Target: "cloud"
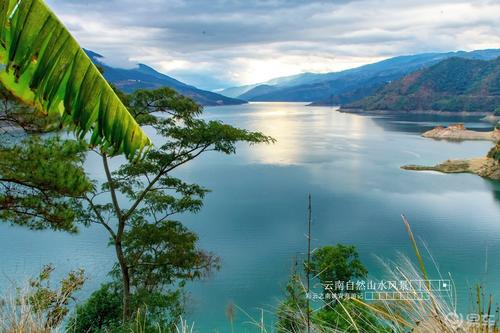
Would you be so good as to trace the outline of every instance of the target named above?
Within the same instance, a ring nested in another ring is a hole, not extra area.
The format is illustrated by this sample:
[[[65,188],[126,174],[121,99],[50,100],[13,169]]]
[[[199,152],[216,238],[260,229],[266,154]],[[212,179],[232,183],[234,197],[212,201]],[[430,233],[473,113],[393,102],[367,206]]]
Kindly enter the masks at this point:
[[[144,62],[160,71],[205,89],[214,89],[232,85],[260,82],[277,76],[294,74],[306,71],[323,72],[340,70],[398,55],[435,51],[470,50],[481,48],[500,48],[500,22],[497,17],[500,10],[499,1],[485,0],[468,1],[452,0],[350,0],[340,1],[262,0],[258,1],[234,0],[67,0],[47,0],[49,4],[73,33],[83,46],[105,55],[107,62],[113,65],[130,67],[139,62]]]

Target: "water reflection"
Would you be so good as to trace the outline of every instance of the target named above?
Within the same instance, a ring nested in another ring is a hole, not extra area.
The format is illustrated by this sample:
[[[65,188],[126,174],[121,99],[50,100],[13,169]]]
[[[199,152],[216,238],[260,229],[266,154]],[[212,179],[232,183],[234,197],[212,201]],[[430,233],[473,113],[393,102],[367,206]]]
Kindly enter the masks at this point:
[[[493,197],[496,199],[494,200],[500,201],[500,181],[495,181],[485,180],[485,181],[491,189],[492,191]]]
[[[421,114],[419,115],[407,115],[385,116],[375,116],[371,117],[376,125],[382,127],[384,130],[389,131],[415,133],[421,133],[430,130],[437,126],[447,126],[456,123],[466,123],[468,129],[479,131],[490,131],[494,128],[491,122],[480,120],[483,118],[479,116],[460,116],[438,115],[431,115]]]
[[[267,103],[263,104],[252,104],[252,118],[248,123],[249,127],[263,132],[277,139],[278,143],[274,145],[260,145],[245,150],[256,162],[268,164],[286,165],[308,163],[321,163],[330,160],[336,152],[347,151],[355,151],[360,149],[360,143],[366,135],[367,130],[371,131],[370,120],[366,118],[338,113],[336,109],[329,109],[325,112],[325,108],[306,107],[299,103]]]
[[[399,169],[402,164],[434,164],[448,158],[465,158],[485,155],[492,144],[480,141],[453,143],[422,138],[419,130],[443,120],[421,118],[415,123],[408,119],[369,117],[340,113],[331,108],[307,107],[297,103],[262,103],[238,106],[207,108],[204,117],[223,121],[244,128],[261,131],[278,139],[275,145],[239,146],[237,156],[210,154],[177,171],[177,177],[211,188],[200,214],[183,216],[179,219],[200,236],[200,248],[217,253],[222,259],[222,269],[207,281],[189,285],[191,295],[189,321],[194,321],[198,332],[231,332],[225,314],[227,303],[233,302],[256,318],[260,315],[259,307],[272,310],[282,296],[292,258],[305,250],[306,210],[307,193],[312,193],[314,200],[314,246],[338,243],[355,244],[358,248],[362,259],[374,277],[381,277],[380,263],[373,255],[393,260],[398,251],[413,254],[399,215],[404,212],[411,221],[415,234],[427,242],[443,273],[452,272],[461,300],[466,299],[468,282],[487,281],[492,292],[500,295],[500,266],[491,266],[485,278],[483,255],[487,244],[490,258],[500,258],[500,185],[469,174],[456,175],[410,172]],[[91,292],[105,279],[114,257],[111,249],[105,247],[107,235],[99,229],[89,229],[76,236],[32,231],[0,225],[0,241],[2,254],[0,284],[5,286],[5,275],[11,279],[22,278],[19,267],[29,273],[35,273],[43,263],[53,262],[61,273],[83,266],[92,275],[83,293]],[[255,332],[243,316],[236,316],[235,332]],[[467,126],[479,126],[478,120],[473,120]]]

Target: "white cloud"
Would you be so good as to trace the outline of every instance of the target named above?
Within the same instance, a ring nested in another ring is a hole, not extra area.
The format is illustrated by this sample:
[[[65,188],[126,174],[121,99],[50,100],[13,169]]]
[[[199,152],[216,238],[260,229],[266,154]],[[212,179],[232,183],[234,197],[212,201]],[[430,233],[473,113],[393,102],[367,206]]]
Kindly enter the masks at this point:
[[[179,79],[204,88],[213,89],[228,85],[254,83],[278,76],[294,74],[306,71],[323,72],[340,70],[398,55],[435,51],[469,50],[487,48],[500,48],[500,5],[499,1],[414,0],[309,1],[283,0],[249,2],[244,0],[225,1],[179,0],[48,0],[49,4],[75,35],[82,45],[104,55],[111,64],[130,67],[136,62],[143,62]]]

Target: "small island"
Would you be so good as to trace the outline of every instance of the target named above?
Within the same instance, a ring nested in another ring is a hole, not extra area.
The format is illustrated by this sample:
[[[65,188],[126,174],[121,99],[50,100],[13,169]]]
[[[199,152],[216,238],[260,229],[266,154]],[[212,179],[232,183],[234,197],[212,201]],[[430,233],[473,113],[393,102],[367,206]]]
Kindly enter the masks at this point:
[[[437,139],[455,140],[459,141],[464,140],[487,140],[496,142],[500,140],[500,129],[496,129],[492,131],[486,132],[481,132],[477,131],[469,130],[465,128],[464,124],[452,124],[447,127],[439,126],[422,134],[423,137]]]
[[[497,143],[490,151],[486,157],[475,158],[471,159],[448,160],[442,163],[433,166],[407,165],[400,167],[405,170],[422,171],[434,171],[446,173],[473,173],[485,178],[496,180],[500,180],[500,130],[497,126],[493,131],[487,132],[479,132],[466,129],[463,124],[453,124],[446,127],[440,126],[433,129],[422,134],[422,137],[438,139],[455,140],[459,141],[464,140],[489,140]]]

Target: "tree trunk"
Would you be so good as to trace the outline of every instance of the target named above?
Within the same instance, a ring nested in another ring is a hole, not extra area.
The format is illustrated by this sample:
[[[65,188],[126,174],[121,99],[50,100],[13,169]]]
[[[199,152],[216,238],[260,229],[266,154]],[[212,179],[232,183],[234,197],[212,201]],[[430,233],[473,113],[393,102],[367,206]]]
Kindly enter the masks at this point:
[[[118,220],[118,230],[115,237],[111,230],[111,234],[114,240],[117,258],[120,266],[123,288],[123,293],[122,302],[123,310],[122,319],[124,323],[128,321],[130,317],[130,282],[129,269],[124,255],[121,241],[125,228],[125,222],[127,218],[122,216],[122,212],[119,205],[114,185],[114,181],[108,164],[107,154],[103,151],[102,156],[103,164],[109,187],[112,201],[116,216]]]
[[[123,311],[122,318],[124,323],[129,320],[130,316],[130,283],[129,268],[126,262],[122,247],[121,240],[115,240],[115,248],[117,256],[118,261],[120,266],[123,288],[123,292],[122,301]]]

